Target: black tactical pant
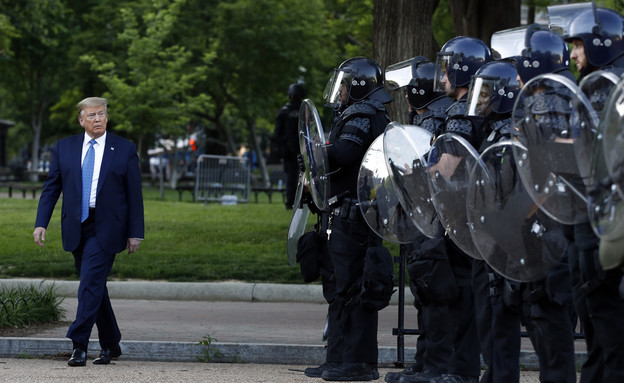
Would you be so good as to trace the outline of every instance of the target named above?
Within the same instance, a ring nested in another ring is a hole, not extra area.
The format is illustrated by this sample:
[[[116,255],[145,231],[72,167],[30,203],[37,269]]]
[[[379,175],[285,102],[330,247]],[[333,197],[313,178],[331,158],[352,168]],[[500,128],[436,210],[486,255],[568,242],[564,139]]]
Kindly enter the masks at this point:
[[[598,258],[598,240],[588,223],[574,225],[574,245],[569,253],[574,300],[574,306],[580,319],[587,347],[587,359],[582,366],[580,383],[609,383],[624,382],[624,341],[624,300],[619,296],[618,285],[622,275],[621,270],[610,270],[605,272],[600,266]]]
[[[346,201],[347,206],[340,210],[344,214],[333,216],[330,227],[331,235],[328,244],[329,254],[334,267],[335,299],[329,304],[328,317],[329,334],[328,343],[327,362],[364,362],[376,366],[378,359],[377,328],[378,324],[378,311],[367,308],[360,304],[359,298],[366,254],[368,246],[380,246],[383,240],[370,231],[354,201]]]
[[[470,264],[452,263],[447,250],[447,241],[441,233],[438,237],[432,238],[423,237],[411,244],[411,250],[407,267],[410,277],[410,287],[415,297],[415,305],[418,310],[418,325],[422,333],[417,340],[416,370],[427,370],[442,374],[451,373],[469,376],[479,376],[478,346],[475,324],[473,317],[474,313],[471,308],[472,296],[467,278],[463,278],[464,283],[459,286],[455,277],[461,278],[467,271],[461,271]]]
[[[505,280],[498,274],[493,272],[486,262],[481,260],[475,260],[473,264],[473,290],[475,297],[476,312],[481,349],[484,362],[487,367],[480,382],[485,383],[511,383],[519,381],[520,333],[520,317],[518,312],[513,310],[504,303],[503,298],[505,286]]]
[[[540,369],[540,383],[572,383],[576,382],[573,330],[570,295],[570,281],[565,272],[567,265],[565,257],[563,262],[542,281],[527,283],[509,282],[492,269],[483,261],[475,261],[473,268],[473,287],[477,304],[477,319],[479,323],[479,335],[481,339],[481,350],[487,369],[481,379],[481,383],[496,382],[519,382],[520,332],[520,324],[524,323],[539,359]]]

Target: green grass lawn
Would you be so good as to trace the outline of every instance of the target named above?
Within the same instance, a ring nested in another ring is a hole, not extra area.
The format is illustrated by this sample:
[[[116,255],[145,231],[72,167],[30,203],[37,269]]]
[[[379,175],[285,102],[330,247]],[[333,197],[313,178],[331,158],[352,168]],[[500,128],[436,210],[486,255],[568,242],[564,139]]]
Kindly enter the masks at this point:
[[[118,255],[110,279],[124,280],[133,279],[178,281],[218,281],[233,280],[251,282],[290,283],[303,283],[297,266],[292,268],[287,264],[286,241],[291,212],[285,209],[280,197],[274,195],[272,204],[268,204],[268,197],[259,195],[259,203],[250,203],[227,206],[214,203],[208,204],[192,203],[190,193],[184,193],[182,202],[178,202],[178,192],[167,190],[162,201],[157,188],[144,188],[146,237],[138,252],[129,255],[125,252]],[[59,213],[61,205],[59,201],[47,231],[46,244],[42,249],[34,243],[32,236],[38,200],[15,198],[0,198],[0,278],[22,277],[37,278],[76,279],[72,255],[62,250]],[[389,244],[392,255],[398,255],[398,246]]]

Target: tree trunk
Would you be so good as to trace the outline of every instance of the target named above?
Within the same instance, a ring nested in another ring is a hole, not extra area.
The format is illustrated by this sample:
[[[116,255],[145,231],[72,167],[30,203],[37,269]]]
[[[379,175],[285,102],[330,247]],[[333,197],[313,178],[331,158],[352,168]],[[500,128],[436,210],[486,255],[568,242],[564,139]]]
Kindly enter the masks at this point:
[[[42,125],[44,109],[47,107],[47,102],[38,99],[36,103],[37,107],[32,109],[31,114],[31,125],[33,133],[32,152],[32,165],[31,170],[35,172],[39,170],[39,154]],[[35,182],[40,180],[36,172],[30,175],[30,180]],[[45,163],[43,169],[45,172]]]
[[[254,121],[248,120],[247,123],[248,128],[251,135],[251,139],[253,147],[253,150],[255,150],[264,185],[267,187],[270,187],[269,175],[264,156],[264,154],[260,147],[259,137],[258,137],[256,129],[256,125]],[[253,159],[250,155],[250,161]]]
[[[387,66],[419,55],[427,57],[434,62],[436,53],[439,49],[434,40],[432,30],[432,17],[439,0],[374,0],[373,27],[374,32],[373,43],[374,58],[384,71]],[[389,114],[392,120],[406,123],[408,116],[407,103],[402,91],[391,91],[394,102],[388,105]]]
[[[456,36],[469,36],[476,37],[482,40],[486,45],[490,45],[491,37],[494,32],[501,30],[520,26],[521,18],[521,0],[509,0],[505,1],[495,0],[448,0],[450,10],[453,20],[454,28]]]

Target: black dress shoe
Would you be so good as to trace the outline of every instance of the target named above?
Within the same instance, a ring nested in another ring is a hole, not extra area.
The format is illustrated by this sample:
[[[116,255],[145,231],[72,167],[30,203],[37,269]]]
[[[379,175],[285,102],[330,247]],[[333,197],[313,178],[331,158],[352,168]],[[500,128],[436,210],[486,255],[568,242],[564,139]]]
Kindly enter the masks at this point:
[[[86,355],[87,355],[86,351],[81,349],[75,348],[73,351],[72,355],[68,362],[68,365],[73,367],[78,366],[85,366],[86,364]]]
[[[329,369],[339,367],[340,364],[336,362],[326,362],[317,367],[309,367],[304,370],[304,372],[305,376],[315,378],[321,378],[323,372]]]
[[[322,378],[327,381],[369,381],[374,380],[373,372],[371,366],[366,363],[352,362],[341,363],[339,367],[327,370],[322,373]]]
[[[122,354],[121,349],[118,345],[112,348],[103,348],[100,352],[98,358],[94,359],[93,364],[100,365],[110,364],[111,360],[118,357]]]

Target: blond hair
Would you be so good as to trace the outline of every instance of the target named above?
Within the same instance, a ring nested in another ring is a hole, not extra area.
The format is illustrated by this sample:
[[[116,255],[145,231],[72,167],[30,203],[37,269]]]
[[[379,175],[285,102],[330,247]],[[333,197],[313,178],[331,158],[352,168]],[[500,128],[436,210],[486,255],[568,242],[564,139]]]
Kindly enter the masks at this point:
[[[105,107],[107,111],[107,106],[108,102],[107,99],[99,97],[88,97],[77,103],[78,115],[78,116],[82,118],[83,110],[88,107],[92,107],[105,106]]]

